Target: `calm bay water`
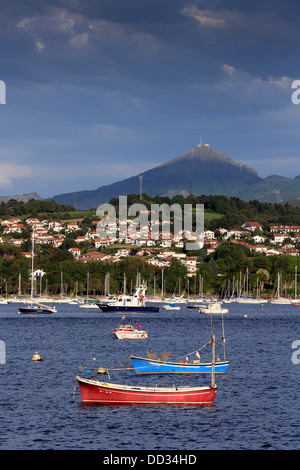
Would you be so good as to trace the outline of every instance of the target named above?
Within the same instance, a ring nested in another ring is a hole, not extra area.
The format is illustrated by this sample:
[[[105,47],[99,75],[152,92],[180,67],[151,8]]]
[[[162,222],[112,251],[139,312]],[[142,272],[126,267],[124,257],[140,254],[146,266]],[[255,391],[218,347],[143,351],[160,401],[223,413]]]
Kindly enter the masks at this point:
[[[150,336],[145,340],[120,341],[114,338],[112,332],[121,319],[121,314],[103,313],[99,310],[81,310],[78,306],[57,304],[58,313],[51,315],[28,316],[18,314],[18,304],[0,305],[0,338],[6,345],[6,364],[0,364],[0,449],[35,450],[139,450],[296,449],[300,448],[300,403],[298,396],[300,381],[300,365],[292,363],[292,343],[300,338],[300,309],[296,306],[277,306],[267,303],[263,306],[228,304],[229,314],[224,317],[226,344],[226,358],[231,361],[227,375],[215,377],[218,388],[215,405],[194,407],[160,406],[82,406],[78,384],[73,398],[75,376],[81,374],[77,366],[117,368],[122,364],[131,370],[111,372],[111,381],[122,383],[174,383],[207,385],[210,381],[210,377],[178,376],[136,377],[132,370],[132,361],[125,362],[131,354],[145,356],[148,350],[161,354],[164,349],[170,351],[175,359],[200,347],[210,339],[211,325],[210,317],[186,308],[179,310],[126,316],[126,322],[131,323],[137,319]],[[221,316],[213,318],[213,331],[216,336],[217,352],[223,359],[223,349],[221,345],[222,325]],[[201,353],[201,360],[211,360],[211,349],[207,346]],[[32,362],[32,355],[38,350],[44,360],[38,363]]]

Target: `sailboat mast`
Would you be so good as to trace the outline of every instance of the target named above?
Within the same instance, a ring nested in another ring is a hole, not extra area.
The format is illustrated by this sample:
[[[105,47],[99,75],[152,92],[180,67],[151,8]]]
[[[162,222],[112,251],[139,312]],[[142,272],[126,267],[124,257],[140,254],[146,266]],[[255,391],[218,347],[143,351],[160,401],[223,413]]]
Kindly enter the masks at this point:
[[[87,274],[87,290],[86,297],[87,295],[87,300],[88,302],[89,294],[89,271]]]
[[[63,298],[63,273],[61,270],[61,298]]]
[[[31,303],[32,305],[33,297],[33,287],[34,269],[34,229],[33,227],[32,236],[32,254],[31,271]]]
[[[19,273],[19,277],[18,280],[19,278],[18,291],[18,295],[20,299],[21,295],[21,273]]]
[[[211,387],[215,387],[216,386],[215,381],[215,335],[212,335],[212,366],[211,383]]]

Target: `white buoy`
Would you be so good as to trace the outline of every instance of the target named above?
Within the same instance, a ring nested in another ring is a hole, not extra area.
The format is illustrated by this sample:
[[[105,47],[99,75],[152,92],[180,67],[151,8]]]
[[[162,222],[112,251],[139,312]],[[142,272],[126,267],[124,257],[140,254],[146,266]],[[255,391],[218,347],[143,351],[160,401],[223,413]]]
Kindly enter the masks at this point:
[[[32,358],[32,361],[36,362],[38,361],[42,361],[42,359],[39,353],[37,352],[36,351]]]

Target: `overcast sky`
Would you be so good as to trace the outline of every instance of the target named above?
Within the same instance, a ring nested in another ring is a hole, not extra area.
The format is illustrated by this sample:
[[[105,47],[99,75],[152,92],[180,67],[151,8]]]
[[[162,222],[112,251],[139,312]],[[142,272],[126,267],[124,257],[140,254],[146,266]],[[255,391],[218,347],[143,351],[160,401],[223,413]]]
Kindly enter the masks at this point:
[[[235,160],[251,166],[263,177],[273,174],[294,177],[300,174],[300,106],[292,103],[292,81],[300,78],[300,45],[299,36],[300,2],[285,0],[190,0],[1,0],[0,29],[0,79],[6,84],[6,104],[0,105],[0,195],[22,194],[35,191],[43,197],[50,197],[57,194],[96,188],[140,173],[192,149],[202,140]]]

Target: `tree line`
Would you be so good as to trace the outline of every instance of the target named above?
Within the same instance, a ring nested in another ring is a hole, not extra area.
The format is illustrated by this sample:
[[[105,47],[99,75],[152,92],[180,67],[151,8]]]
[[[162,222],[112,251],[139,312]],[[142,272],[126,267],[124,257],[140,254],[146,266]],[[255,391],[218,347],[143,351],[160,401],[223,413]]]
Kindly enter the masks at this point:
[[[136,203],[144,204],[149,211],[152,204],[166,204],[170,206],[174,204],[179,204],[183,210],[185,204],[190,204],[194,207],[198,204],[204,204],[204,212],[215,213],[223,216],[221,218],[211,219],[204,224],[206,228],[213,231],[220,227],[227,229],[240,228],[245,221],[258,221],[266,230],[271,225],[300,225],[300,208],[291,205],[287,203],[272,203],[255,200],[247,202],[235,197],[229,197],[221,195],[203,195],[199,196],[193,195],[189,195],[185,197],[182,195],[176,195],[172,198],[165,196],[150,196],[143,192],[141,200],[139,195],[135,194],[127,195],[127,202],[128,206]],[[111,198],[110,203],[118,209],[119,198]]]
[[[73,206],[64,204],[60,204],[52,200],[42,200],[32,199],[27,202],[19,201],[14,199],[10,199],[6,204],[3,200],[0,204],[0,217],[6,216],[14,217],[29,214],[32,216],[36,216],[41,213],[45,213],[52,214],[69,212],[75,210]]]

